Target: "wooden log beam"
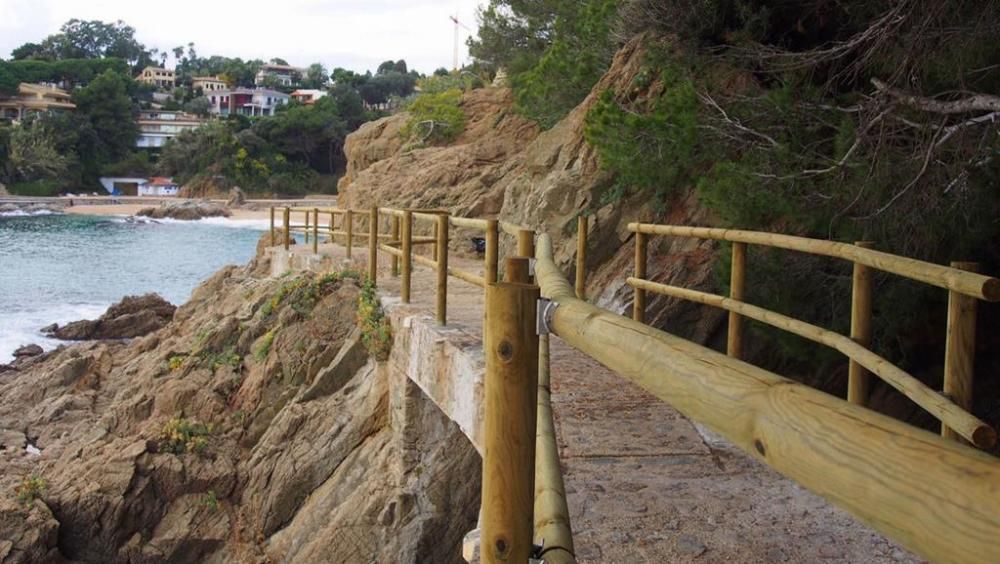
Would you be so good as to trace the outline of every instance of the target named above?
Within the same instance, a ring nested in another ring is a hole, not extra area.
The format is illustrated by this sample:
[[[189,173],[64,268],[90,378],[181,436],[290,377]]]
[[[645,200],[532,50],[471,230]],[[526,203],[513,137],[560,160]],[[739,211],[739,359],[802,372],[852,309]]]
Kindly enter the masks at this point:
[[[577,219],[577,242],[575,288],[577,298],[586,300],[586,278],[588,235],[588,216],[580,215]]]
[[[977,304],[975,299],[953,291],[949,293],[943,387],[944,394],[958,405],[967,410],[971,410],[973,402],[973,384],[976,332]],[[942,421],[942,436],[957,441],[961,432]],[[980,265],[970,262],[953,262],[951,267],[975,273]]]
[[[745,243],[732,243],[731,277],[730,284],[730,297],[734,300],[743,301],[745,294],[747,247]],[[729,315],[727,333],[727,354],[734,358],[743,358],[743,340],[744,330],[742,317],[738,313],[730,311]]]
[[[630,278],[626,282],[656,293],[737,312],[744,316],[830,347],[842,353],[879,377],[936,417],[981,448],[991,448],[997,441],[996,431],[961,407],[927,386],[922,382],[846,336],[822,328],[760,307],[708,293]]]
[[[656,235],[697,238],[735,242],[772,247],[847,260],[873,268],[988,301],[1000,301],[1000,279],[892,254],[845,243],[772,233],[714,228],[629,223],[629,231]]]
[[[991,456],[808,387],[711,350],[577,300],[571,287],[552,260],[551,242],[543,234],[537,244],[536,276],[546,296],[560,303],[551,316],[550,328],[568,343],[668,403],[689,418],[707,426],[759,460],[853,514],[857,518],[928,560],[946,562],[1000,562],[1000,479],[1000,461]]]
[[[872,338],[872,273],[870,268],[862,264],[855,263],[853,268],[852,281],[852,303],[851,338],[858,344],[866,349],[870,347]],[[849,370],[847,400],[852,403],[863,406],[867,404],[870,391],[869,373],[862,365],[852,359],[849,363]],[[874,243],[861,241],[855,244],[863,248],[871,248]]]
[[[538,365],[538,337],[535,332],[535,316],[539,290],[535,286],[505,282],[487,285],[484,346],[486,369],[484,381],[484,413],[483,430],[484,444],[482,492],[482,529],[481,558],[484,563],[526,563],[532,552],[536,417]]]
[[[438,241],[435,247],[437,280],[436,318],[439,325],[447,325],[448,259],[449,227],[448,216],[442,214],[437,217],[436,229]]]
[[[403,215],[401,229],[401,253],[400,257],[401,261],[401,301],[405,304],[409,304],[411,300],[412,258],[413,254],[412,249],[412,212],[406,210]]]
[[[291,230],[290,221],[290,209],[286,206],[283,211],[284,237],[284,249],[288,252],[290,245]]]
[[[647,234],[640,232],[636,232],[634,243],[635,247],[634,268],[634,278],[643,279],[647,276],[647,253],[648,249],[647,238]],[[645,323],[646,297],[645,290],[639,287],[633,286],[633,320],[641,323]]]
[[[544,547],[542,557],[547,564],[576,564],[570,517],[562,474],[551,403],[550,374],[549,335],[541,335],[539,339],[539,353],[535,475],[534,508],[534,544]]]

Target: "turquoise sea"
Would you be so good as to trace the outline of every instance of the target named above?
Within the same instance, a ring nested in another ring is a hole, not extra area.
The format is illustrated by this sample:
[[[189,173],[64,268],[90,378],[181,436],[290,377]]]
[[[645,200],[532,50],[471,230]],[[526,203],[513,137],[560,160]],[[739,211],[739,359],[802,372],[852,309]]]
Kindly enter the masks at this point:
[[[125,296],[155,292],[177,305],[186,301],[197,284],[224,265],[245,263],[252,257],[257,241],[267,226],[267,221],[239,221],[224,219],[209,219],[198,221],[137,221],[131,218],[66,215],[19,215],[0,216],[0,364],[12,360],[12,352],[21,345],[35,342],[48,351],[62,342],[44,338],[38,329],[49,324],[96,318],[110,305]]]

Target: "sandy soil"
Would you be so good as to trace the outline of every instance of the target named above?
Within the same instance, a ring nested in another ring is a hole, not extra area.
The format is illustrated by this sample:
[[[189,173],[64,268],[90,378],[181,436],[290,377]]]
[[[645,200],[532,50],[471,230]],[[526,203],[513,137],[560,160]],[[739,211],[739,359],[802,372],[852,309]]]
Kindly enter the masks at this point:
[[[75,205],[64,209],[65,212],[70,214],[93,215],[135,215],[139,210],[151,206],[148,204],[137,204],[124,203],[120,204],[115,204]],[[265,207],[259,210],[239,209],[233,209],[230,219],[242,220],[253,219],[269,219],[269,210]]]

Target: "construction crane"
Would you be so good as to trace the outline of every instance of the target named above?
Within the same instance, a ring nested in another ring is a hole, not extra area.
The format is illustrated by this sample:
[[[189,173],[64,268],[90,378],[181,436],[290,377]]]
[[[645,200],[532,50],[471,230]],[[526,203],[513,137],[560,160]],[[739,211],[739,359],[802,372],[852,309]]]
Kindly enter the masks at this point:
[[[459,54],[461,37],[460,36],[461,32],[460,27],[471,33],[473,31],[458,19],[458,13],[456,9],[456,15],[449,17],[454,24],[454,40],[453,63],[453,70],[458,71],[459,69]]]

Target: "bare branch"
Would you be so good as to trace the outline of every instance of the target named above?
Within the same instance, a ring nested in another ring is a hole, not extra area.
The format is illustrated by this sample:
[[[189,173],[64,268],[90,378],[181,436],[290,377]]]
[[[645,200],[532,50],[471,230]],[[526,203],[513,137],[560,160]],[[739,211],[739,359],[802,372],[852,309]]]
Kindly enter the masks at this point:
[[[923,111],[942,114],[953,114],[980,111],[1000,112],[1000,96],[985,94],[977,94],[963,99],[951,101],[943,101],[928,97],[911,94],[895,88],[876,78],[870,80],[877,90],[890,96],[902,104]]]

